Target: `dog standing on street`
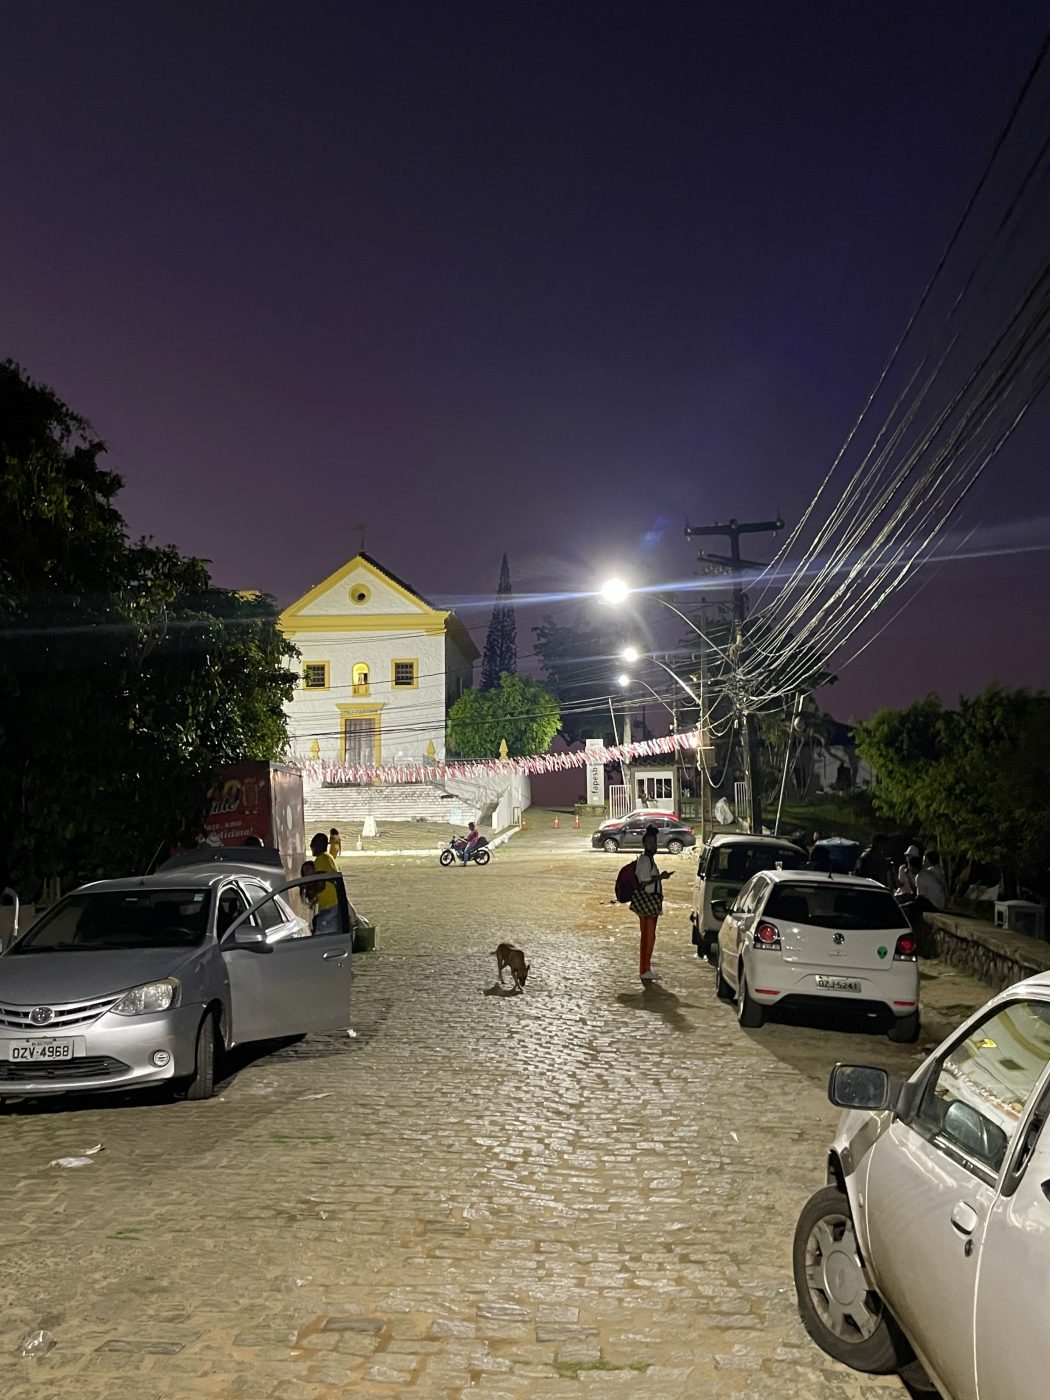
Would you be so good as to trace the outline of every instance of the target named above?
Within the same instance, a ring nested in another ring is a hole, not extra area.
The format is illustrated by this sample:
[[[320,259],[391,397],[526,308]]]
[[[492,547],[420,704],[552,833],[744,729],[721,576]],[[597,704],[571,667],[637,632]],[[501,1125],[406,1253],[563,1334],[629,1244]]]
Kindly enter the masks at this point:
[[[504,980],[503,976],[505,968],[509,968],[515,987],[523,992],[531,964],[526,963],[524,954],[522,950],[511,944],[504,942],[498,945],[494,952],[497,961],[498,979],[501,986]]]

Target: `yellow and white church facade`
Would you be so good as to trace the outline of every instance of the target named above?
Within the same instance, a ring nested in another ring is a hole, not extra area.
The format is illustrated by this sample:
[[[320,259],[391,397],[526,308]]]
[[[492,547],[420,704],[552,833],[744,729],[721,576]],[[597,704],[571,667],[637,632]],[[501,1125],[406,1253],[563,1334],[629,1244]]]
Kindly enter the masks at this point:
[[[280,614],[281,629],[299,650],[299,684],[287,706],[291,752],[297,757],[321,759],[336,764],[363,767],[444,759],[447,708],[473,683],[473,665],[479,653],[462,623],[449,611],[434,608],[426,599],[362,551]]]

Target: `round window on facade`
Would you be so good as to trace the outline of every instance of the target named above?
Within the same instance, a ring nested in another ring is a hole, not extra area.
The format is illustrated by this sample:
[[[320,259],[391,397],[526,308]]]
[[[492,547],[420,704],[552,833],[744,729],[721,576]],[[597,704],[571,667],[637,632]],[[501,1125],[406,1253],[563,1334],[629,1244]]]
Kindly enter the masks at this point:
[[[356,583],[349,590],[350,601],[356,605],[362,605],[368,602],[371,595],[368,587],[364,584]]]

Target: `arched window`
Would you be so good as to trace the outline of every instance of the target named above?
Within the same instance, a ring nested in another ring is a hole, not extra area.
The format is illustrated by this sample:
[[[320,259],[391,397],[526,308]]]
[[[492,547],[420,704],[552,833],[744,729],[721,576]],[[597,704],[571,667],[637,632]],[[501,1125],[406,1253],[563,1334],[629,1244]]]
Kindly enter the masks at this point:
[[[355,697],[370,695],[370,681],[369,668],[366,663],[358,663],[353,666],[352,675],[352,692]]]

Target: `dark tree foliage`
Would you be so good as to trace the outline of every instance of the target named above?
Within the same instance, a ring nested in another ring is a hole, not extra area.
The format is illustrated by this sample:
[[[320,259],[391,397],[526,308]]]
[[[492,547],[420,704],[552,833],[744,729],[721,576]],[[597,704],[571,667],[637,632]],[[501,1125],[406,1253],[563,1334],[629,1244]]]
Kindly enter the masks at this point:
[[[160,843],[196,837],[208,777],[218,765],[243,757],[278,757],[287,738],[282,703],[295,681],[285,662],[293,654],[279,630],[273,599],[214,588],[204,562],[145,540],[131,544],[114,501],[122,480],[98,463],[105,449],[86,423],[44,386],[33,384],[11,361],[0,365],[0,788],[0,880],[31,900],[45,879],[56,877],[65,885],[82,878],[142,871]]]
[[[548,614],[532,629],[535,637],[535,650],[544,671],[547,688],[557,697],[561,710],[561,731],[570,742],[589,737],[612,740],[612,723],[608,697],[615,687],[614,675],[624,666],[618,656],[625,643],[623,622],[613,614],[599,613],[589,608],[578,611],[575,622],[558,623]]]
[[[497,591],[497,601],[494,607],[483,652],[481,689],[487,690],[499,687],[501,675],[515,675],[517,668],[516,616],[511,602],[512,590],[508,560],[504,553]]]
[[[1050,698],[1040,693],[1002,690],[994,685],[975,697],[961,698],[956,709],[946,709],[935,695],[900,711],[879,711],[857,729],[857,748],[876,772],[875,808],[938,849],[949,873],[965,885],[970,868],[998,871],[1008,890],[1024,886],[1046,893],[1050,882],[1047,865],[1050,832]]]

